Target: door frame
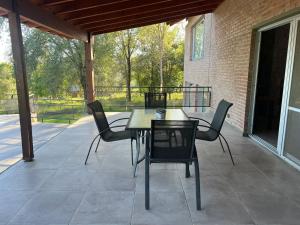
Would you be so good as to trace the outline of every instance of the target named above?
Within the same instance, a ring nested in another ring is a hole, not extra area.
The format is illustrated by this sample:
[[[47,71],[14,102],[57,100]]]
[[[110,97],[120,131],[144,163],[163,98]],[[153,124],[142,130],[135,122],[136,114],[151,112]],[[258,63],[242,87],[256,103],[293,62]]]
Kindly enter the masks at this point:
[[[249,136],[257,142],[262,145],[276,155],[285,160],[296,168],[300,169],[300,165],[298,165],[283,155],[286,127],[287,122],[288,106],[289,101],[291,84],[293,69],[295,50],[297,31],[298,22],[300,21],[300,15],[296,15],[262,27],[258,29],[256,33],[255,46],[254,70],[252,82],[251,86],[251,90],[249,113]],[[257,88],[258,69],[260,57],[261,39],[261,35],[263,31],[267,31],[286,24],[290,24],[288,47],[286,63],[284,84],[283,89],[280,118],[277,144],[277,148],[275,148],[257,136],[253,134],[253,129],[255,108],[255,104]]]
[[[280,157],[282,158],[290,164],[300,170],[300,164],[298,164],[293,161],[285,156],[284,155],[284,149],[286,132],[288,115],[288,111],[291,110],[295,111],[300,112],[300,110],[296,108],[292,107],[289,106],[290,94],[291,89],[294,64],[297,36],[297,32],[300,27],[297,26],[300,22],[300,15],[299,15],[295,17],[294,17],[292,22],[291,23],[291,27],[293,31],[292,34],[292,39],[290,57],[291,57],[287,65],[289,67],[289,71],[287,79],[284,92],[286,95],[284,100],[285,100],[284,114],[282,120],[282,130],[280,152]]]

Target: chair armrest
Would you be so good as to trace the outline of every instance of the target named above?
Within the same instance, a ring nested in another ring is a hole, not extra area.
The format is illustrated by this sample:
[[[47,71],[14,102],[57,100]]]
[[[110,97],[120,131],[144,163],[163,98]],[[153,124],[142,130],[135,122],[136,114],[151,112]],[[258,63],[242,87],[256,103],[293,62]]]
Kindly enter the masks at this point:
[[[208,128],[214,131],[219,135],[222,134],[220,132],[210,126],[202,125],[198,125],[198,127],[201,127]]]
[[[121,119],[117,119],[109,123],[109,125],[110,125],[118,121],[130,119],[128,118],[119,118]]]
[[[205,122],[206,123],[210,125],[212,124],[206,120],[200,118],[194,117],[189,117],[190,119],[194,119]]]
[[[115,126],[112,126],[105,129],[98,133],[100,134],[97,135],[100,135],[105,132],[111,129],[112,128],[124,127],[127,125],[119,125]]]
[[[111,126],[110,128],[114,128],[125,127],[127,125],[119,125],[115,126]]]

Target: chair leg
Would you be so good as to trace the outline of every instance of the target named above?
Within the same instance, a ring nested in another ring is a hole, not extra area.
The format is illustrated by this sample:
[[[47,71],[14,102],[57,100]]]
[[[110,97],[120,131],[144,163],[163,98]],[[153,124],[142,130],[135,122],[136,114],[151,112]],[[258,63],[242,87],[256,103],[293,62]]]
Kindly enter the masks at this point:
[[[95,141],[98,137],[100,138],[99,135],[100,137],[99,133],[93,140],[91,144],[87,155],[85,161],[85,166],[87,163],[87,161],[90,154],[91,149]]]
[[[200,178],[199,165],[197,157],[194,161],[195,173],[196,189],[196,200],[197,210],[201,210],[201,197],[200,182]]]
[[[222,149],[225,154],[225,150],[221,139],[220,136],[218,138],[222,148]]]
[[[150,166],[149,153],[149,137],[146,137],[146,145],[145,162],[145,209],[148,210],[149,210],[150,206],[150,199],[149,182],[149,178],[150,180],[149,173]]]
[[[141,131],[142,140],[142,144],[144,144],[145,137],[143,136],[145,136],[145,132],[143,131]]]
[[[99,144],[100,144],[101,137],[100,136],[95,150],[95,154],[97,152]]]
[[[227,141],[224,137],[225,136],[221,136],[225,142],[227,146],[228,151],[230,155],[231,160],[233,165],[235,165],[231,151],[229,145]]]
[[[133,143],[132,143],[134,139],[132,137],[131,140],[131,163],[133,166]]]
[[[186,167],[186,171],[185,176],[186,178],[190,177],[189,163],[185,163]]]

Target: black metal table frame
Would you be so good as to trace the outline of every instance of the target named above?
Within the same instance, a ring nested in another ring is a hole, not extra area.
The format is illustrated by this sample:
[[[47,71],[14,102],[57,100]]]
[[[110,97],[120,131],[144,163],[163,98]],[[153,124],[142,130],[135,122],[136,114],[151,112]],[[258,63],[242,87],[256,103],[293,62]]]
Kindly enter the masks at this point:
[[[141,137],[141,133],[144,133],[145,136],[149,135],[151,128],[128,128],[128,123],[129,125],[132,118],[133,114],[132,112],[131,114],[127,124],[126,129],[129,129],[136,133],[137,142],[136,147],[136,156],[133,165],[133,176],[136,177],[136,172],[138,164],[145,160],[145,154],[140,158],[139,158],[141,147],[140,139]],[[189,118],[186,113],[182,110],[183,114],[188,118]],[[146,148],[145,151],[146,153]],[[145,132],[142,132],[143,131]]]

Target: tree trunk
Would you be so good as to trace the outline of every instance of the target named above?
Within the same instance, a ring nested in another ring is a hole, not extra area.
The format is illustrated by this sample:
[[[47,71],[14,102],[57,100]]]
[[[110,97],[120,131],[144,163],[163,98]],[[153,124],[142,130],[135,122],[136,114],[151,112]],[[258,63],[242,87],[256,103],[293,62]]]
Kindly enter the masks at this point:
[[[127,59],[127,77],[126,82],[127,94],[126,98],[127,96],[127,101],[130,102],[131,102],[131,87],[130,82],[131,84],[130,80],[131,82],[131,60],[129,56]]]
[[[162,93],[163,89],[163,65],[164,49],[164,29],[163,24],[159,24],[159,33],[160,49],[160,90]]]
[[[86,83],[86,79],[85,72],[83,68],[80,68],[80,82],[83,89],[84,99],[85,100],[87,100],[87,92]]]

